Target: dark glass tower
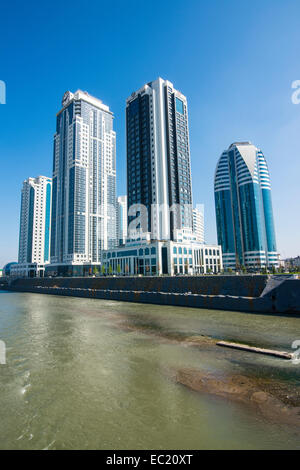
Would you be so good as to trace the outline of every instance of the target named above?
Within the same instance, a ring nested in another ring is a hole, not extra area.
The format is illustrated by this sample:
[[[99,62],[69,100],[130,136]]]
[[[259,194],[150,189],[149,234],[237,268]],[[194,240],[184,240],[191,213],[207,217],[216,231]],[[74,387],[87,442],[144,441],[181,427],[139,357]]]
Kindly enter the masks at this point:
[[[155,81],[149,83],[133,94],[127,99],[126,116],[127,142],[127,175],[128,209],[133,205],[142,205],[146,208],[148,216],[146,226],[142,229],[151,233],[151,237],[155,239],[172,239],[176,229],[187,228],[192,228],[192,196],[188,120],[187,100],[180,92],[174,89],[173,84],[160,78]],[[136,217],[129,213],[128,221],[129,223]]]

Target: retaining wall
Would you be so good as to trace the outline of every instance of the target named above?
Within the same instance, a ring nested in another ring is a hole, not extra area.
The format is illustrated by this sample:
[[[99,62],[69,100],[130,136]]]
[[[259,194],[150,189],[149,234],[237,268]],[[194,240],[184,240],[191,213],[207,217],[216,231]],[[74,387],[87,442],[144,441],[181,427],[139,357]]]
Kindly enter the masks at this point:
[[[202,276],[197,277],[160,277],[138,278],[134,277],[80,278],[50,278],[20,279],[10,280],[8,285],[1,287],[7,290],[89,298],[105,299],[132,302],[137,302],[167,305],[250,312],[275,313],[289,313],[300,314],[300,281],[291,279],[276,281],[265,276]]]
[[[161,277],[109,277],[89,278],[48,278],[18,279],[11,281],[11,286],[17,289],[19,287],[33,287],[37,286],[48,287],[81,288],[89,288],[93,289],[138,291],[183,293],[190,292],[193,294],[218,295],[232,295],[250,297],[259,297],[267,285],[268,276],[195,276]]]

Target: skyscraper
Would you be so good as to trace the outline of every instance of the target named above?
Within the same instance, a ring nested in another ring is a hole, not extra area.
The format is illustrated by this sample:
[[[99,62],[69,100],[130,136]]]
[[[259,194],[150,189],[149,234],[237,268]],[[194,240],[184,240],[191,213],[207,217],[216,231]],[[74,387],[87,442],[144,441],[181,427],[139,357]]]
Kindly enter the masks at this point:
[[[193,215],[188,122],[187,99],[168,81],[159,78],[145,85],[127,99],[126,114],[127,148],[128,233],[126,243],[118,248],[104,251],[102,255],[103,269],[107,272],[126,275],[197,274],[213,272],[218,274],[223,269],[222,260],[222,251],[220,246],[204,244],[193,231]],[[195,212],[195,226],[199,238],[203,239],[203,227],[201,215]]]
[[[19,253],[18,260],[19,264],[35,263],[40,264],[44,264],[50,262],[50,234],[51,212],[51,203],[52,179],[44,176],[39,177],[26,179],[23,183],[21,198],[20,228],[19,241]]]
[[[218,242],[222,247],[224,267],[233,268],[244,266],[256,269],[263,267],[278,266],[278,262],[271,196],[270,176],[265,158],[261,151],[249,142],[238,142],[232,144],[221,156],[218,162],[215,175],[215,201]]]
[[[132,205],[144,205],[148,211],[147,227],[142,227],[143,231],[151,232],[151,238],[160,240],[173,239],[175,230],[185,228],[192,228],[192,198],[190,156],[187,101],[186,97],[174,88],[171,82],[159,78],[145,85],[127,99],[126,116],[127,142],[127,187],[128,195],[129,223],[135,218],[130,209]]]
[[[121,245],[125,244],[127,236],[127,196],[125,195],[123,196],[119,196],[117,199],[117,236],[118,244]]]
[[[51,263],[58,265],[68,265],[70,272],[74,272],[71,266],[99,264],[101,256],[101,250],[116,246],[116,135],[113,129],[113,113],[98,99],[78,89],[74,94],[70,92],[65,93],[62,102],[62,108],[57,115],[56,132],[54,138],[53,177],[52,222],[51,241]]]

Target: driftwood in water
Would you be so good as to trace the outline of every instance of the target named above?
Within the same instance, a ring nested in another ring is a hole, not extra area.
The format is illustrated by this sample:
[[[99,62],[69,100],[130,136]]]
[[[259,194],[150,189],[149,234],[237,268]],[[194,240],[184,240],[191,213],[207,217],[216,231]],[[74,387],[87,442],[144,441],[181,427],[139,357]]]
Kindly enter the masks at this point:
[[[292,359],[293,357],[293,353],[290,353],[286,352],[267,349],[255,347],[247,345],[236,343],[229,342],[225,341],[220,341],[216,343],[218,346],[222,346],[230,348],[242,350],[257,353],[274,356],[277,357],[285,359]]]

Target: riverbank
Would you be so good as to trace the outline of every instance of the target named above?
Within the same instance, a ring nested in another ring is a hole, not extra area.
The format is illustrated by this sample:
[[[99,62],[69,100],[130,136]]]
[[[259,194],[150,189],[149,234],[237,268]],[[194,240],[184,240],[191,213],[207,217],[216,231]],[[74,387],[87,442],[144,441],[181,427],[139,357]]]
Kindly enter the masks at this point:
[[[2,449],[109,449],[114,448],[213,449],[292,449],[299,448],[299,423],[296,410],[300,406],[299,367],[290,360],[216,346],[220,340],[242,343],[263,348],[294,352],[292,344],[297,338],[299,318],[295,315],[247,315],[243,312],[209,310],[81,298],[1,291],[0,296],[0,321],[1,339],[7,346],[6,366],[1,366],[0,403],[2,412],[0,428]],[[260,407],[254,399],[266,400]],[[209,391],[202,385],[209,381]]]
[[[209,371],[196,368],[175,368],[168,372],[175,383],[180,384],[195,392],[209,396],[217,397],[232,402],[240,403],[247,406],[269,421],[279,424],[286,424],[300,429],[300,388],[280,378],[274,378],[268,374],[262,376],[247,370],[237,373],[233,371]],[[188,335],[177,332],[165,331],[144,325],[139,325],[134,322],[124,323],[121,318],[116,318],[116,327],[125,331],[138,332],[167,344],[177,344],[186,348],[193,348],[198,351],[215,354],[220,341],[216,338],[204,335]],[[291,359],[294,353],[289,353],[289,358],[287,357],[288,353],[280,351],[282,355],[286,355],[284,360]],[[241,349],[236,360],[242,361]],[[244,352],[249,359],[249,350]],[[278,354],[277,359],[282,360]]]
[[[300,426],[300,399],[299,392],[296,388],[292,391],[283,383],[278,381],[262,380],[255,377],[249,377],[245,375],[236,374],[230,375],[216,375],[195,369],[184,369],[175,371],[175,381],[188,388],[197,392],[215,396],[230,401],[241,403],[261,414],[264,418],[279,425],[284,424],[292,426],[297,430]]]
[[[45,278],[23,279],[7,279],[0,282],[0,289],[5,290],[67,296],[113,300],[175,306],[263,313],[277,313],[300,314],[300,280],[278,276],[270,276],[264,275],[252,276],[247,275],[243,276],[212,276],[158,277],[109,277],[87,278]]]

